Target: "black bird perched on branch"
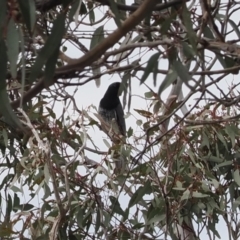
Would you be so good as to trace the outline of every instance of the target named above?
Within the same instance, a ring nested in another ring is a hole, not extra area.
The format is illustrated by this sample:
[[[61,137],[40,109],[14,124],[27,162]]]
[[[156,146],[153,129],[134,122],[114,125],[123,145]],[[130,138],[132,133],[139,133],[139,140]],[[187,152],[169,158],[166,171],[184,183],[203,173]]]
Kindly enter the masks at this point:
[[[113,143],[117,143],[121,142],[122,137],[125,137],[126,133],[126,128],[123,109],[120,101],[119,96],[120,82],[115,82],[110,85],[104,95],[100,102],[98,112],[100,116],[101,126],[103,130],[111,139]]]

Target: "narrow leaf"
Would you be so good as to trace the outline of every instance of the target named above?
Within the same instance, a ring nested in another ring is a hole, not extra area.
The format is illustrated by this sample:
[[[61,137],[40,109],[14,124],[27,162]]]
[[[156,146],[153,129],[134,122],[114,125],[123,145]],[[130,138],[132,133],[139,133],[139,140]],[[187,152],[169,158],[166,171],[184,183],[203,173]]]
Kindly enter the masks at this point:
[[[19,36],[18,31],[13,20],[14,19],[11,19],[8,25],[7,36],[6,40],[7,46],[7,53],[10,64],[10,71],[13,78],[16,78],[17,72],[17,62],[19,51]]]
[[[197,53],[197,39],[196,34],[193,29],[192,21],[191,20],[191,16],[189,11],[187,7],[185,5],[183,8],[183,13],[182,15],[184,24],[187,30],[187,35],[192,46],[194,52]]]
[[[149,194],[152,192],[151,185],[150,181],[147,181],[143,187],[141,185],[133,195],[129,202],[128,208],[129,208],[139,203],[142,199],[144,195]]]
[[[133,109],[142,116],[148,118],[152,117],[152,113],[148,111],[137,109]]]
[[[54,22],[51,34],[47,40],[43,48],[41,49],[39,54],[34,64],[31,69],[30,80],[31,82],[35,81],[37,77],[39,77],[40,74],[42,70],[43,66],[47,61],[59,47],[61,43],[62,37],[64,35],[65,31],[65,16],[66,15],[62,14],[58,16],[58,17]]]
[[[59,49],[60,45],[59,45],[48,59],[46,63],[45,73],[45,77],[44,79],[45,85],[46,87],[51,85],[53,81],[53,77],[55,72],[57,62],[59,54]]]
[[[233,174],[234,181],[238,184],[239,187],[240,185],[240,180],[239,169],[236,169]]]
[[[99,67],[93,66],[92,70],[93,74],[93,76],[96,78],[94,78],[96,86],[99,87],[100,85],[101,77],[99,77],[99,76],[101,72],[101,68]]]
[[[5,43],[5,42],[2,38],[0,41],[0,57],[1,55],[0,62],[0,102],[3,104],[0,104],[0,112],[4,117],[5,122],[11,126],[11,127],[15,128],[15,127],[19,128],[23,130],[23,127],[21,123],[14,112],[13,112],[8,96],[6,88],[6,81],[5,83],[7,68],[7,49]]]
[[[114,15],[114,20],[117,26],[120,27],[121,27],[121,23],[120,18],[121,20],[120,14],[115,1],[109,1],[110,5],[110,8]]]
[[[172,66],[173,68],[176,72],[179,77],[180,77],[182,81],[186,83],[187,82],[191,79],[191,77],[188,73],[188,70],[180,61],[176,60],[174,62],[173,60]]]
[[[159,52],[155,54],[150,57],[147,64],[145,71],[140,81],[141,84],[145,82],[145,81],[148,77],[150,73],[156,72],[156,68],[158,68],[158,61],[160,54]]]
[[[5,25],[6,23],[7,11],[7,0],[1,0],[0,3],[0,26],[1,30]]]
[[[230,24],[234,30],[238,37],[239,39],[240,37],[240,33],[239,28],[236,24],[235,22],[228,18],[227,19],[227,20]],[[224,18],[225,20],[225,15]]]
[[[113,213],[116,213],[122,216],[126,215],[124,213],[124,212],[121,207],[120,204],[116,198],[112,196],[109,197],[109,198],[112,204],[110,207],[111,208]]]
[[[175,70],[171,70],[171,68],[168,73],[160,86],[158,92],[159,95],[161,95],[163,91],[169,87],[175,80],[176,82],[177,76],[177,74]]]
[[[94,33],[92,39],[90,46],[90,50],[91,49],[100,43],[104,38],[104,28],[105,27],[101,26],[97,28]]]
[[[34,1],[30,0],[18,0],[19,6],[22,13],[23,18],[26,24],[29,31],[30,32],[32,32],[33,28],[35,24],[36,16],[36,7]]]
[[[89,14],[87,15],[89,15],[89,19],[91,24],[95,23],[95,15],[93,9],[94,8],[93,3],[88,1],[87,4],[87,6],[89,10]]]

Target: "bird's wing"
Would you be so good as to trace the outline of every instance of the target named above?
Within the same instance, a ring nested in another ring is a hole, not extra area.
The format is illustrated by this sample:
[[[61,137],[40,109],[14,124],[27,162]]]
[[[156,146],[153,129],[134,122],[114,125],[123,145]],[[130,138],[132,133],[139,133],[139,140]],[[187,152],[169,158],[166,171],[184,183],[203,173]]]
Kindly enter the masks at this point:
[[[125,122],[123,109],[121,104],[120,102],[116,108],[116,117],[117,123],[120,133],[124,136],[126,136],[126,126]]]

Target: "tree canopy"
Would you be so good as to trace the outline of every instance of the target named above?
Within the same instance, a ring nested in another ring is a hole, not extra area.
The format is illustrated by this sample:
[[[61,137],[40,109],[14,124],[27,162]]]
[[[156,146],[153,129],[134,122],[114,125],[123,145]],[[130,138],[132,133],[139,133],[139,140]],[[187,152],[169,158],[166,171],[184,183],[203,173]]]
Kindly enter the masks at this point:
[[[233,1],[184,1],[180,0],[166,1],[147,0],[131,2],[123,0],[0,0],[0,102],[0,139],[1,203],[0,235],[1,239],[132,239],[171,239],[175,240],[206,239],[220,239],[224,230],[229,239],[238,240],[240,236],[238,215],[240,202],[239,79],[240,36],[238,14],[240,3]],[[126,118],[130,115],[135,115],[135,125],[127,127],[127,142],[112,143],[107,137],[103,139],[107,151],[91,135],[92,131],[102,131],[96,110],[98,106],[88,106],[82,110],[76,100],[76,91],[94,81],[96,89],[101,85],[105,76],[117,76],[121,79]],[[146,108],[136,108],[132,102],[133,82],[148,89],[141,97],[148,104]],[[114,163],[120,155],[125,161],[122,171],[115,171]]]

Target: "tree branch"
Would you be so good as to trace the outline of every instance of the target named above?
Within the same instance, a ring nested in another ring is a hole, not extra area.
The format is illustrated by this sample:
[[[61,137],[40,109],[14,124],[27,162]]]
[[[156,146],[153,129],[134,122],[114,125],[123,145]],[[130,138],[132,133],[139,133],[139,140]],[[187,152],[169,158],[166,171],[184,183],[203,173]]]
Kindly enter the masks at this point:
[[[50,10],[55,7],[62,4],[62,0],[35,0],[37,10],[45,12]],[[117,3],[116,4],[116,5],[119,10],[126,11],[130,11],[132,12],[137,10],[139,6],[140,5],[128,5]],[[151,10],[153,11],[166,9],[165,5],[174,2],[176,1],[172,1],[167,3],[162,4],[158,4]],[[99,3],[100,3],[100,5],[110,6],[110,0],[97,0],[94,2]],[[175,2],[177,3],[175,4],[183,2],[180,0],[179,0]],[[171,6],[173,6],[172,4]]]

